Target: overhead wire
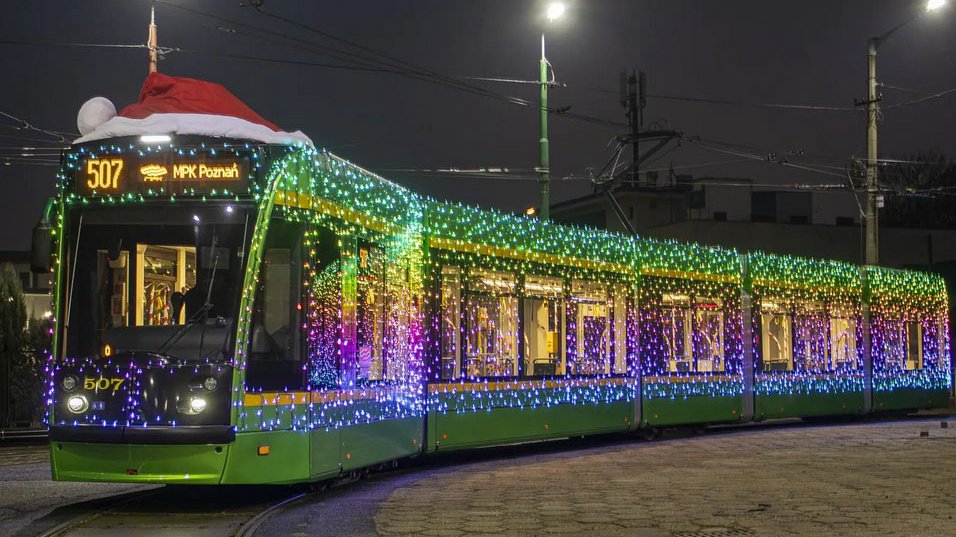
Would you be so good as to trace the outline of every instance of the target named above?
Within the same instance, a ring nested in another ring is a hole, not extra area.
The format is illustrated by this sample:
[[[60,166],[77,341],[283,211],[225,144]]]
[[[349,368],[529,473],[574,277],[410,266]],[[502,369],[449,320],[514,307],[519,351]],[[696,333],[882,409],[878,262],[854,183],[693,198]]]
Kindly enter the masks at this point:
[[[693,137],[685,137],[684,140],[706,149],[717,152],[763,162],[771,163],[824,175],[834,176],[844,178],[845,174],[838,173],[805,165],[797,164],[786,161],[768,159],[766,155],[759,155],[722,147],[717,144],[701,139]]]
[[[69,143],[65,136],[68,135],[76,135],[75,133],[63,132],[40,128],[21,118],[6,112],[0,110],[0,115],[19,124],[15,126],[11,125],[2,125],[19,131],[27,130],[33,131],[48,135],[57,138],[60,142]]]
[[[157,4],[164,5],[246,29],[242,31],[230,29],[229,30],[274,42],[277,37],[284,45],[315,53],[330,55],[342,61],[355,63],[366,70],[390,73],[533,109],[540,110],[540,105],[527,99],[497,92],[465,82],[459,77],[443,74],[378,51],[300,22],[258,8],[257,11],[269,17],[362,51],[361,53],[326,46],[315,42],[293,37],[287,34],[265,29],[163,0],[157,0]],[[561,107],[550,107],[548,112],[558,117],[563,117],[605,126],[622,127],[625,123],[569,111]],[[251,57],[243,59],[252,59],[277,63],[291,63],[286,60]]]

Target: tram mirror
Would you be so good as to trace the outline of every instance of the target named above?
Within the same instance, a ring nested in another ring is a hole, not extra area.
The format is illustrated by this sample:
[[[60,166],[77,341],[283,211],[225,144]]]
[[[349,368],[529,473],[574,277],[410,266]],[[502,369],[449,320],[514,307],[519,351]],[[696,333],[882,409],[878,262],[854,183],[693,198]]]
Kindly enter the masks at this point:
[[[111,244],[107,252],[107,257],[109,261],[118,261],[122,250],[122,239],[119,239],[115,244]]]
[[[33,229],[32,235],[31,256],[31,270],[36,273],[45,273],[51,271],[52,241],[51,230],[47,221],[41,220]]]

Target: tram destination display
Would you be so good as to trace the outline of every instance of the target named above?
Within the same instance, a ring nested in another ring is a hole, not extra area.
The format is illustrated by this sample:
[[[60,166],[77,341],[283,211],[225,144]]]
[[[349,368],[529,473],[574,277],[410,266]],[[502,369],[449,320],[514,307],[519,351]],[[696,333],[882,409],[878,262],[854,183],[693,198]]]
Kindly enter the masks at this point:
[[[248,191],[250,166],[248,158],[234,155],[223,156],[206,154],[184,155],[166,153],[141,155],[136,154],[106,155],[96,155],[80,160],[78,169],[74,178],[74,191],[81,196],[114,196],[132,193],[204,194],[243,193]]]

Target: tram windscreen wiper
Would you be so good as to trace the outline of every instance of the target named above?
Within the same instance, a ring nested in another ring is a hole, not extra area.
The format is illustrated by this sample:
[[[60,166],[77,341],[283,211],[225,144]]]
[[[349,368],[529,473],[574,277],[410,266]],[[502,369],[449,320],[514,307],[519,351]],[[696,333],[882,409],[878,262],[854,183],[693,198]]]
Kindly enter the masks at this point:
[[[180,329],[169,337],[156,351],[159,354],[163,354],[174,345],[195,325],[199,322],[200,317],[204,325],[208,317],[208,312],[212,309],[213,305],[211,302],[212,292],[219,260],[219,252],[216,247],[217,241],[215,226],[213,226],[213,233],[210,250],[214,257],[213,264],[208,282],[208,287],[204,304],[194,313]],[[201,354],[204,338],[200,337],[199,354]]]

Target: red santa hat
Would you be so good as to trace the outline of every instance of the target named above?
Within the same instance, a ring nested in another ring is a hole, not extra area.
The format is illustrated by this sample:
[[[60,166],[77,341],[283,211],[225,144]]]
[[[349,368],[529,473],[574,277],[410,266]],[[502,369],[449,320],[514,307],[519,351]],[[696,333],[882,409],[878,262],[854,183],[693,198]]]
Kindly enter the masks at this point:
[[[81,135],[74,143],[79,143],[123,136],[177,134],[213,136],[280,144],[312,145],[311,140],[300,131],[286,132],[256,113],[221,85],[210,82],[181,77],[174,77],[155,72],[149,74],[141,90],[139,102],[127,106],[117,115],[111,102],[103,97],[95,97],[84,103],[79,112],[77,122]]]

